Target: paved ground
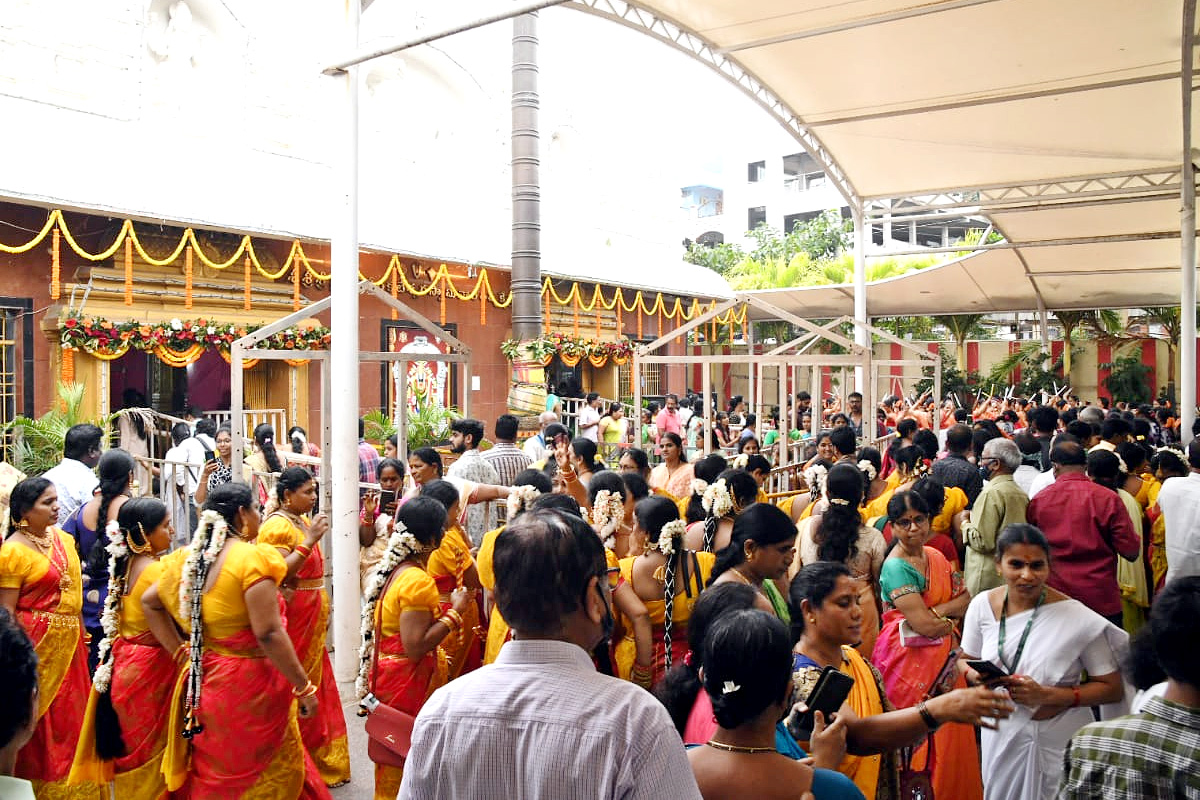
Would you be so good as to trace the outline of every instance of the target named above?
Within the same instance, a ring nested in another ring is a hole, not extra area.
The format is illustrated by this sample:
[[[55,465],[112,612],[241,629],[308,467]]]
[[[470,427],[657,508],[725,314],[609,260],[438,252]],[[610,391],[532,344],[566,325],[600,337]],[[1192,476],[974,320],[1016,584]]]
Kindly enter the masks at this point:
[[[370,800],[373,796],[373,765],[367,757],[367,741],[364,729],[364,720],[356,716],[357,710],[353,682],[338,684],[348,730],[348,740],[351,764],[351,783],[330,791],[336,800]]]

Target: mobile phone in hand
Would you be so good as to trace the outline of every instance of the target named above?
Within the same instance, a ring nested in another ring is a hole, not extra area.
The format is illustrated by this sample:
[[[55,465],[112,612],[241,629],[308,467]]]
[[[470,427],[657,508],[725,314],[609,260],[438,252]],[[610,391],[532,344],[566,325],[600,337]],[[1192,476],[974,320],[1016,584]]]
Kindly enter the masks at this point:
[[[381,508],[390,513],[397,499],[397,492],[394,490],[381,490],[379,500],[380,509]]]
[[[206,449],[204,452],[204,461],[209,462],[215,461],[216,457],[215,451]]]
[[[854,678],[831,666],[824,669],[805,702],[809,709],[802,714],[796,710],[792,711],[784,722],[790,734],[798,741],[808,741],[812,735],[816,710],[823,714],[827,725],[845,701],[854,685]]]
[[[977,672],[985,683],[1011,676],[1007,670],[990,661],[984,660],[966,660],[967,665]]]

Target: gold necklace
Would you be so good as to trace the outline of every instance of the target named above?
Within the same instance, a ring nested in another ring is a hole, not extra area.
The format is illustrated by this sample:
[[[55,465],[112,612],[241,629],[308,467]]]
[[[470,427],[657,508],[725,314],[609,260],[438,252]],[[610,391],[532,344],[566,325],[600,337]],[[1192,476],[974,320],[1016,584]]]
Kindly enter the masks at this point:
[[[777,752],[776,747],[753,747],[732,745],[716,741],[715,739],[711,739],[705,744],[716,749],[728,752],[746,754],[771,753]]]
[[[29,542],[44,556],[48,557],[53,547],[53,536],[49,527],[44,529],[41,534],[34,534],[29,527],[24,526],[19,528]]]
[[[758,585],[753,582],[734,567],[735,568],[730,568],[729,572],[736,576],[741,582],[752,587],[759,588]]]

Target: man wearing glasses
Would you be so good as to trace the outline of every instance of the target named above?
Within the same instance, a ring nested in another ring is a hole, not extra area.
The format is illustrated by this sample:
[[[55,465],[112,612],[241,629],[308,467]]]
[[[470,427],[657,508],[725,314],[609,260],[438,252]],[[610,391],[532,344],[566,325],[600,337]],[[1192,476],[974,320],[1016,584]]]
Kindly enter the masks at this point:
[[[1023,490],[1015,482],[1013,474],[1022,461],[1020,450],[1013,441],[1002,438],[988,440],[984,446],[979,466],[988,472],[988,481],[979,495],[971,511],[970,520],[963,527],[963,535],[966,545],[964,580],[971,596],[1003,584],[995,565],[995,547],[998,535],[1007,525],[1026,522],[1026,511],[1029,501]]]
[[[496,662],[459,678],[431,695],[416,720],[399,797],[411,800],[486,796],[552,800],[565,797],[614,798],[679,798],[699,800],[700,795],[678,734],[665,708],[650,694],[631,683],[597,673],[590,652],[611,634],[613,619],[610,577],[600,539],[580,517],[550,509],[536,509],[520,515],[495,541],[495,603],[515,635],[502,649]]]

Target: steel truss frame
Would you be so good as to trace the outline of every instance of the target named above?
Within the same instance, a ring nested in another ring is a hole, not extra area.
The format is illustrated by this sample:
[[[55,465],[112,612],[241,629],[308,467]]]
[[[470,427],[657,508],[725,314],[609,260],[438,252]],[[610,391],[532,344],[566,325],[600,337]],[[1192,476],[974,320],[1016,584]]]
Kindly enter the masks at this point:
[[[735,58],[698,34],[669,19],[624,0],[572,0],[565,6],[609,20],[638,31],[692,57],[708,66],[740,89],[797,139],[803,148],[825,171],[851,208],[860,208],[860,196],[834,157],[788,104]]]

